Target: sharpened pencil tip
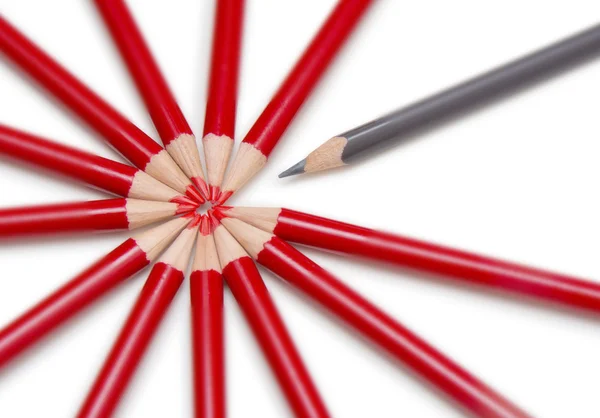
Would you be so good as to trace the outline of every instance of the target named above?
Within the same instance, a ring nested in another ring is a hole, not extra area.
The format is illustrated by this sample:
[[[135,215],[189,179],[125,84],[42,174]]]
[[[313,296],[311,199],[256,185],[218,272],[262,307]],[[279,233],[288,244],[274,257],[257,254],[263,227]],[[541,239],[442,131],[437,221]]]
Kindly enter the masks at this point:
[[[306,163],[306,159],[302,160],[278,175],[279,178],[283,178],[295,175],[302,174],[305,172],[304,168]]]

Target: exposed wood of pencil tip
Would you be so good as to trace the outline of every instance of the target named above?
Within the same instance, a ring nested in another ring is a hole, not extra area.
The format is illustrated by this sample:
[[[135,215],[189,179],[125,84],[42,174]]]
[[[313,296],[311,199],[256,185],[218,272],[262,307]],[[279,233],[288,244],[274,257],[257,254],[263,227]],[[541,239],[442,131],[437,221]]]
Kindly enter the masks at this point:
[[[213,234],[211,229],[210,222],[207,217],[204,216],[197,239],[197,244],[192,269],[192,271],[208,271],[213,270],[220,273],[222,271]]]
[[[218,136],[214,134],[210,133],[203,137],[203,146],[206,159],[208,183],[212,186],[219,187],[221,186],[225,172],[234,143],[233,139],[225,135]]]
[[[186,176],[191,179],[193,183],[197,186],[204,195],[204,197],[208,197],[208,191],[204,174],[202,167],[196,139],[194,135],[186,134],[185,133],[180,135],[166,145],[166,149],[168,152],[179,165]]]
[[[338,167],[345,165],[342,156],[343,151],[348,142],[347,138],[343,137],[334,137],[331,138],[313,151],[303,160],[279,174],[278,178],[282,178],[299,174],[316,172]]]
[[[187,193],[190,186],[192,186],[191,180],[187,177],[181,169],[175,162],[166,150],[163,149],[152,157],[149,162],[144,168],[144,171],[153,177],[173,188],[181,193]]]
[[[218,255],[220,261],[220,265],[224,268],[230,263],[241,258],[249,256],[242,247],[223,225],[219,225],[214,232],[214,238]]]
[[[257,258],[258,254],[263,250],[265,244],[274,236],[266,231],[261,230],[238,219],[225,217],[219,221],[229,231],[228,235],[232,237],[234,241],[236,241],[245,249],[252,258]]]
[[[173,240],[190,222],[193,218],[184,216],[169,221],[133,236],[133,238],[146,255],[146,258],[150,261],[155,260],[160,254]]]
[[[159,259],[159,262],[162,262],[180,271],[184,272],[188,264],[198,229],[197,227],[188,227],[193,224],[196,219],[194,221],[190,222],[187,228],[184,229]]]
[[[127,218],[129,229],[135,229],[150,224],[177,214],[181,205],[176,203],[162,202],[133,199],[128,198],[125,203]]]
[[[282,208],[254,207],[237,207],[239,206],[231,207],[227,206],[228,207],[216,208],[225,215],[242,221],[265,231],[272,233],[277,225],[277,221],[278,217],[281,212]]]
[[[183,198],[184,195],[178,191],[166,185],[143,171],[139,170],[134,176],[131,186],[128,193],[128,197],[144,200],[158,200],[167,202],[179,197]]]
[[[267,157],[260,151],[250,144],[241,142],[233,163],[222,186],[223,192],[235,192],[240,188],[259,171],[263,168],[267,161]]]

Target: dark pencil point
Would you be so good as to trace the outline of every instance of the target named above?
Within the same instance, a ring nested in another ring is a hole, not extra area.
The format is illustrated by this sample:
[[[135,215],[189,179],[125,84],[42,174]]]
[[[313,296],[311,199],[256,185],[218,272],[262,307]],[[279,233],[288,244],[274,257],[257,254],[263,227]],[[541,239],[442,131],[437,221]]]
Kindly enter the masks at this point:
[[[284,178],[290,176],[301,174],[305,173],[304,169],[306,161],[306,159],[304,159],[281,173],[277,176],[280,178]]]

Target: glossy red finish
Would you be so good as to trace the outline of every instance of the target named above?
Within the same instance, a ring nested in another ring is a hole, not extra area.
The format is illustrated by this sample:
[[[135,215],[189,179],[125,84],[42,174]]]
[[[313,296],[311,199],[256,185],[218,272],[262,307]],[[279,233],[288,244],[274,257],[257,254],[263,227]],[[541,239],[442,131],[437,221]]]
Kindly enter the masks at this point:
[[[129,277],[133,275],[150,263],[145,254],[133,239],[128,239],[108,254],[9,324],[0,330],[0,367],[74,315],[89,305],[109,290]]]
[[[83,182],[102,190],[122,196],[127,197],[134,177],[138,170],[130,166],[82,151],[13,129],[4,125],[0,125],[0,153],[30,163]]]
[[[220,194],[221,194],[221,190],[219,186],[209,185],[209,198],[210,202],[216,203],[219,198]]]
[[[204,179],[198,176],[197,177],[193,177],[190,179],[193,184],[200,193],[202,200],[201,204],[202,203],[203,203],[210,198],[210,192],[209,187]]]
[[[23,70],[43,86],[65,105],[78,115],[107,140],[111,145],[136,166],[143,170],[152,157],[163,149],[163,148],[144,133],[115,109],[75,77],[0,16],[0,50]]]
[[[119,50],[142,96],[162,141],[165,146],[182,134],[193,134],[164,78],[131,14],[123,0],[94,0],[97,6]]]
[[[128,223],[125,198],[93,201],[66,203],[4,209],[0,209],[0,237],[56,233],[128,229]]]
[[[194,211],[199,207],[196,203],[192,204],[187,204],[183,203],[183,204],[180,203],[175,213],[176,215],[183,214],[187,214]],[[172,199],[172,201],[174,200],[176,199]],[[178,202],[173,202],[176,203]]]
[[[223,300],[223,279],[221,274],[213,269],[208,271],[194,271],[190,278],[190,286],[192,329],[192,341],[194,372],[194,391],[195,413],[196,418],[224,418],[226,414],[224,335]]]
[[[405,327],[338,280],[332,275],[285,242],[274,236],[257,256],[259,262],[321,304],[367,338],[387,351],[394,357],[405,364],[418,375],[452,398],[462,406],[477,416],[488,417],[524,417],[528,415],[512,404]]]
[[[316,418],[329,416],[325,406],[288,332],[253,261],[248,257],[243,257],[228,264],[223,270],[223,275],[236,300],[240,306],[272,368],[287,399],[297,417]]]
[[[186,195],[192,199],[199,204],[202,204],[206,201],[200,192],[192,185],[191,185],[186,188]]]
[[[311,246],[388,262],[401,266],[500,290],[507,291],[588,310],[600,313],[600,284],[564,275],[520,265],[384,232],[378,231],[286,209],[282,209],[274,233],[283,239]]]
[[[340,0],[334,9],[304,52],[246,136],[244,142],[250,143],[268,157],[302,105],[321,77],[338,51],[370,4],[373,0]]]
[[[211,66],[204,126],[204,136],[211,133],[218,136],[225,135],[233,139],[235,134],[236,103],[243,22],[245,0],[221,0],[216,3],[216,11],[212,50]]]
[[[230,198],[233,194],[233,192],[228,190],[229,191],[221,191],[218,196],[218,197],[214,203],[216,204],[214,205],[220,206]]]
[[[84,403],[77,416],[83,418],[107,417],[111,416],[138,365],[169,306],[184,279],[183,273],[167,264],[160,262],[155,264],[139,296],[90,391]]]

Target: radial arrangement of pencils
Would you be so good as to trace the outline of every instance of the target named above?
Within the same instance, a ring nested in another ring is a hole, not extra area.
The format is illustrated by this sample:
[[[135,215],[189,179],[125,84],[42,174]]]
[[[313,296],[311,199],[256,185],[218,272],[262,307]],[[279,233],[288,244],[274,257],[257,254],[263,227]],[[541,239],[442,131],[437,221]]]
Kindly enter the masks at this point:
[[[193,367],[189,384],[193,386],[195,417],[225,418],[227,406],[224,324],[224,291],[231,291],[293,415],[300,417],[327,417],[331,415],[311,370],[305,362],[258,269],[257,262],[338,319],[341,325],[404,367],[396,372],[409,371],[464,413],[484,417],[527,417],[528,413],[450,357],[289,244],[296,243],[397,268],[426,273],[449,284],[469,282],[488,292],[502,292],[505,296],[540,301],[552,308],[572,308],[600,315],[600,284],[594,282],[286,208],[230,206],[229,199],[261,170],[297,114],[369,10],[373,0],[339,0],[316,32],[232,155],[235,135],[236,105],[244,16],[245,0],[216,0],[208,94],[202,138],[195,137],[125,0],[94,0],[97,12],[136,87],[163,145],[162,147],[5,18],[0,15],[0,48],[3,58],[91,128],[132,164],[117,162],[30,133],[31,128],[0,125],[0,153],[31,168],[54,172],[109,194],[108,199],[0,209],[0,240],[33,236],[135,230],[129,238],[13,320],[2,319],[0,331],[0,367],[4,367],[63,324],[150,264],[151,270],[93,382],[82,390],[78,418],[107,417],[114,413],[191,265],[189,279],[191,353]],[[600,51],[600,26],[595,27],[363,126],[334,137],[280,176],[317,171],[344,165],[379,142],[398,139],[434,120],[443,120],[519,87],[581,62]]]

